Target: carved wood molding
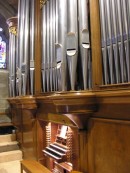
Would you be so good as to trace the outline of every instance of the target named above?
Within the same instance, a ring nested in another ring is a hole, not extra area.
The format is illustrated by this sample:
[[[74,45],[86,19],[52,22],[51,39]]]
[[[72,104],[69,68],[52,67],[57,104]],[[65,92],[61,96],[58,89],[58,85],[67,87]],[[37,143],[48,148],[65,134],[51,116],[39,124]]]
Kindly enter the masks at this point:
[[[109,91],[103,91],[95,92],[96,96],[96,98],[98,105],[98,110],[94,116],[99,117],[108,118],[119,119],[126,120],[130,120],[130,90],[113,90]]]
[[[97,110],[97,106],[95,96],[96,95],[92,92],[61,92],[59,93],[53,94],[46,96],[48,95],[41,96],[37,96],[36,99],[38,104],[37,117],[40,120],[57,123],[64,124],[71,126],[75,126],[79,128],[80,129],[85,129],[87,126],[87,121],[92,114]]]
[[[49,120],[47,116],[49,116],[49,114],[54,114],[54,116],[59,115],[64,115],[76,123],[81,123],[81,126],[79,127],[83,126],[84,122],[87,122],[88,118],[92,117],[103,118],[107,118],[126,120],[130,120],[130,90],[111,90],[107,91],[99,91],[91,92],[93,91],[84,92],[86,91],[76,92],[64,92],[46,95],[32,96],[9,98],[8,100],[12,108],[14,107],[23,109],[24,111],[25,109],[32,110],[37,110],[37,118],[40,119]],[[62,121],[62,119],[60,120],[58,121]],[[54,120],[55,121],[56,117]]]
[[[56,107],[57,112],[60,113],[81,113],[79,114],[83,113],[84,114],[88,113],[92,113],[96,111],[97,109],[97,105],[96,100],[95,93],[94,93],[90,91],[86,92],[83,91],[79,92],[75,92],[61,93],[50,96],[50,99],[54,101],[53,102]]]
[[[37,104],[35,98],[32,96],[24,96],[26,97],[22,96],[18,96],[20,97],[10,98],[8,99],[8,103],[9,102],[11,106],[18,108],[27,109],[37,109]]]

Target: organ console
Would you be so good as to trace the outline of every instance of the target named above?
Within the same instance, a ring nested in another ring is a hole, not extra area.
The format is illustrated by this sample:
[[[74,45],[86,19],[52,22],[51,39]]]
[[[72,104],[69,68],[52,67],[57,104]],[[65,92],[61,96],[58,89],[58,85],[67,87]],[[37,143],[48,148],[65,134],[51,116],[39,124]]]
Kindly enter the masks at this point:
[[[13,72],[14,77],[18,66],[18,77],[15,79],[16,91],[10,81],[10,97],[8,100],[10,104],[12,115],[12,120],[17,129],[16,133],[25,158],[38,160],[42,164],[48,168],[52,173],[69,173],[73,171],[80,171],[84,173],[104,173],[116,172],[120,173],[124,172],[128,173],[130,169],[129,163],[130,159],[130,152],[129,148],[130,142],[129,138],[130,112],[129,105],[130,101],[129,82],[129,43],[130,5],[129,0],[46,0],[42,1],[38,0],[19,0],[17,45],[16,47],[18,58],[18,64]],[[12,55],[10,52],[10,70],[14,69]],[[12,80],[11,76],[8,77]]]

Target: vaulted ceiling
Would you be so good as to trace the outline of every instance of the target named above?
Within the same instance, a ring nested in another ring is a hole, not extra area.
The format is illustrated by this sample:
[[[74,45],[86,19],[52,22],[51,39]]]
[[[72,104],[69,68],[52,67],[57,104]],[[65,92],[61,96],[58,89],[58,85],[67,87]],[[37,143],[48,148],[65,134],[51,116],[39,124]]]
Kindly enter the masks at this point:
[[[3,29],[3,33],[2,34],[7,40],[9,35],[8,30],[8,26],[6,22],[8,18],[9,19],[10,17],[14,17],[17,16],[17,12],[18,0],[0,0],[0,27],[4,28]]]

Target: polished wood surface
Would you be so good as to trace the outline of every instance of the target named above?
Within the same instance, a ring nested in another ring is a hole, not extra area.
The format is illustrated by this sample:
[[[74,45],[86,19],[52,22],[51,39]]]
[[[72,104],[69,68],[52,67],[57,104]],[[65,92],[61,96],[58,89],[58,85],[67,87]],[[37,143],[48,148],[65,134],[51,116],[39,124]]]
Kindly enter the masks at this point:
[[[97,108],[96,106],[95,93],[90,91],[86,92],[82,91],[78,92],[78,91],[73,92],[69,91],[71,92],[64,92],[52,94],[48,96],[37,96],[36,99],[39,104],[42,104],[42,107],[44,107],[44,112],[47,109],[47,113],[50,109],[50,112],[49,113],[53,112],[60,113],[79,113],[93,113]],[[50,106],[50,108],[48,107],[46,106]],[[53,110],[52,108],[53,105]]]
[[[130,128],[130,121],[117,120],[92,118],[89,122],[88,141],[88,166],[89,164],[88,171],[90,173],[128,173],[130,169],[130,163],[129,165],[130,157],[130,136],[129,132]]]
[[[91,41],[92,57],[92,72],[93,76],[92,74],[93,88],[96,89],[100,87],[98,86],[102,84],[102,67],[101,50],[101,45],[100,22],[99,5],[99,0],[91,0],[89,1],[90,7],[90,23],[91,37]]]
[[[94,116],[97,117],[117,119],[128,120],[130,120],[130,111],[129,107],[130,99],[130,91],[127,89],[123,90],[119,89],[121,90],[111,90],[99,92],[96,92],[97,103],[98,105],[98,110]]]
[[[13,124],[16,128],[17,141],[19,142],[19,145],[23,153],[23,157],[27,159],[36,159],[37,155],[36,144],[36,115],[37,105],[34,97],[30,96],[22,96],[14,98],[9,98],[8,100],[10,104],[11,107],[12,121]]]
[[[36,159],[42,164],[51,169],[50,160],[43,155],[42,151],[46,146],[46,132],[45,128],[50,121],[54,125],[53,136],[55,136],[56,124],[65,124],[71,127],[74,131],[74,140],[78,142],[75,143],[74,151],[78,151],[75,156],[78,160],[73,161],[74,169],[86,173],[105,173],[110,172],[115,173],[116,169],[120,168],[119,173],[124,173],[130,171],[129,165],[125,164],[130,161],[129,155],[130,155],[129,147],[130,143],[129,139],[130,115],[130,110],[129,106],[130,100],[130,92],[128,89],[122,89],[118,90],[114,90],[86,92],[76,94],[78,92],[58,93],[47,96],[41,95],[42,96],[30,97],[31,96],[13,99],[9,99],[13,116],[13,122],[17,128],[17,137],[21,144],[21,148],[24,154],[24,158],[29,159]],[[75,109],[74,113],[67,111],[73,108],[68,109],[66,108],[73,105]],[[62,106],[61,113],[59,112],[59,106]],[[88,105],[92,105],[89,108]],[[78,108],[78,104],[80,105]]]
[[[45,167],[36,161],[32,160],[24,160],[22,161],[21,162],[21,173],[23,173],[23,171],[26,171],[26,173],[51,173],[51,171],[50,171]]]

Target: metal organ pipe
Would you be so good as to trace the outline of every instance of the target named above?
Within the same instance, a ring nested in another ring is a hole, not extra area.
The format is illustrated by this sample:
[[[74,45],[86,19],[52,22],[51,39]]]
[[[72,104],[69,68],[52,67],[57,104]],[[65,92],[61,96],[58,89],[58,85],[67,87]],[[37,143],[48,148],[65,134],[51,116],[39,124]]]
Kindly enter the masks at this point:
[[[67,14],[67,38],[66,42],[67,46],[67,57],[69,72],[70,78],[71,90],[74,90],[75,89],[76,75],[77,62],[78,50],[78,33],[77,16],[78,18],[77,13],[77,0],[70,0],[72,1],[68,1],[67,8],[68,9]]]
[[[126,66],[125,62],[126,62],[125,52],[124,47],[123,30],[123,26],[122,24],[123,20],[122,22],[123,18],[122,19],[123,15],[122,17],[121,6],[121,1],[119,0],[117,0],[117,15],[118,25],[119,31],[118,29],[119,39],[118,45],[119,47],[119,53],[120,59],[121,71],[121,75],[122,83],[127,81]]]
[[[46,11],[47,11],[46,7],[47,9],[46,5],[43,5],[42,12],[42,78],[43,92],[47,91],[46,90],[46,62],[47,48],[46,44],[47,40],[47,34],[46,29],[47,31],[46,20]]]
[[[19,15],[20,19],[19,18],[20,22],[18,30],[19,31],[18,33],[19,37],[18,35],[19,39],[18,43],[19,45],[19,55],[20,59],[19,70],[19,95],[22,95],[22,84],[23,86],[22,81],[22,74],[21,76],[22,70],[22,64],[24,60],[24,29],[25,15],[25,10],[24,12],[25,8],[25,0],[23,0],[19,1],[19,2],[21,6],[20,7],[20,17]]]
[[[55,47],[56,37],[56,0],[53,0],[52,3],[52,9],[53,7],[52,12],[52,18],[53,16],[52,21],[52,31],[53,35],[52,40],[52,48],[53,52],[52,67],[52,74],[53,86],[53,90],[56,91],[57,89],[57,75],[56,77],[57,72],[57,68],[56,55]]]
[[[16,68],[15,64],[16,56],[15,48],[16,44],[16,35],[14,33],[10,32],[9,37],[9,89],[10,97],[14,97],[16,95],[15,92],[15,76]]]
[[[50,36],[49,38],[50,34],[50,1],[47,1],[46,6],[47,4],[47,44],[46,42],[47,46],[47,52],[46,67],[46,73],[47,87],[47,92],[51,91],[50,90]]]
[[[90,78],[91,74],[91,68],[90,70],[88,66],[90,59],[90,48],[89,31],[88,14],[88,0],[78,0],[78,9],[79,15],[78,13],[79,17],[79,40],[81,56],[82,71],[83,79],[83,84],[85,91],[88,87],[88,79]]]
[[[29,0],[26,0],[25,5],[25,18],[24,31],[25,29],[24,38],[24,52],[21,69],[23,70],[21,70],[22,72],[22,94],[25,95],[27,94],[27,90],[26,92],[27,86],[27,82],[28,72],[28,68],[29,58],[28,60],[29,56]]]
[[[31,0],[30,4],[31,2],[30,17],[30,94],[33,95],[34,93],[34,69],[35,71],[34,62],[34,45],[35,41],[34,36],[34,27],[35,21],[34,23],[35,15],[35,8],[34,10],[35,5],[34,0]]]
[[[21,95],[21,77],[20,64],[21,64],[20,61],[21,63],[20,56],[20,46],[19,42],[20,38],[20,33],[19,35],[20,31],[20,23],[21,9],[21,0],[19,0],[18,5],[18,27],[17,42],[17,47],[16,45],[17,49],[17,51],[16,60],[17,58],[16,63],[16,91],[17,95]]]
[[[50,11],[49,10],[50,14],[49,13],[50,17],[49,24],[50,32],[49,36],[50,40],[49,39],[50,45],[50,61],[49,72],[50,74],[49,73],[50,87],[50,91],[54,90],[53,89],[53,79],[52,81],[53,77],[52,74],[53,70],[52,72],[53,68],[53,54],[54,56],[53,47],[54,42],[53,39],[53,1],[50,1],[50,7],[49,5]]]
[[[67,0],[57,0],[56,3],[57,7],[58,5],[58,11],[57,9],[58,13],[58,31],[56,31],[57,37],[57,41],[59,42],[56,42],[56,54],[57,62],[59,62],[59,63],[57,67],[59,72],[58,77],[59,84],[58,89],[59,90],[65,91],[67,87],[66,80],[66,66],[67,68],[66,63],[66,42],[67,26]]]

